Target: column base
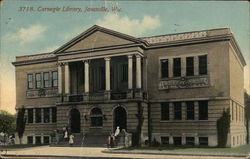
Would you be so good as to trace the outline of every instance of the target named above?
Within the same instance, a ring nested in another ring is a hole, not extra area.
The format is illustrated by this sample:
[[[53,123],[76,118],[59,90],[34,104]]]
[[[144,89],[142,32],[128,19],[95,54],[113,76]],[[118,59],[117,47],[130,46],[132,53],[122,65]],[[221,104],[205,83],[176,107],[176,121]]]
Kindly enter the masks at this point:
[[[83,101],[89,101],[89,93],[83,93]]]
[[[134,90],[130,89],[128,90],[127,91],[127,99],[133,99],[134,98],[133,91]]]
[[[111,94],[111,92],[109,91],[105,91],[104,94],[104,100],[110,100]]]

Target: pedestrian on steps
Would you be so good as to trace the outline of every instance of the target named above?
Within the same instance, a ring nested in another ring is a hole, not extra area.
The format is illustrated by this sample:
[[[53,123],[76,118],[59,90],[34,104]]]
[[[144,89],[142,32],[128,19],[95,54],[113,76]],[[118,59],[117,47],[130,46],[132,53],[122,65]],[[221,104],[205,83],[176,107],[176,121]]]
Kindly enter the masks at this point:
[[[72,133],[69,137],[69,143],[71,147],[74,143],[74,135]]]

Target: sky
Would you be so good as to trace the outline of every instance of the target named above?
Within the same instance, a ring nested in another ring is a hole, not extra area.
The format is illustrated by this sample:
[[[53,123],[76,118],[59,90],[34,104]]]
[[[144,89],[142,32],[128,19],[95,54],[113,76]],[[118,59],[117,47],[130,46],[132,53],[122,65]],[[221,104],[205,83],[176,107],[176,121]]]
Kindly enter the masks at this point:
[[[249,3],[246,1],[204,1],[200,2],[196,1],[180,1],[176,2],[170,1],[93,1],[72,1],[68,0],[60,1],[44,1],[40,0],[20,1],[6,0],[1,2],[0,15],[1,24],[0,33],[1,37],[0,46],[0,108],[15,113],[15,69],[11,62],[15,61],[16,56],[44,53],[53,51],[93,25],[98,25],[136,37],[141,37],[203,30],[217,28],[230,28],[234,35],[242,52],[247,64],[245,68],[245,89],[250,93],[249,82],[250,48]],[[96,12],[90,11],[90,8],[100,8],[105,6],[109,12],[100,11]],[[71,8],[81,8],[81,12],[77,9]],[[57,8],[53,13],[53,8]],[[111,9],[116,7],[116,11]]]

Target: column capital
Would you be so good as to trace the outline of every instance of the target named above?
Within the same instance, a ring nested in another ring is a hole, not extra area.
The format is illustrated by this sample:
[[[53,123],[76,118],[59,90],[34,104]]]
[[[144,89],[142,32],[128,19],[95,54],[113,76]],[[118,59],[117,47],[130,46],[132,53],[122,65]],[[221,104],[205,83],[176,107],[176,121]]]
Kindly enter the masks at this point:
[[[127,55],[127,56],[129,59],[134,57],[132,56],[134,55]]]
[[[58,62],[56,65],[61,67],[64,66],[64,62]]]
[[[135,54],[136,58],[141,58],[141,56],[137,54],[136,55]]]
[[[69,65],[69,62],[64,62],[64,65]]]
[[[105,57],[104,60],[106,61],[110,61],[112,59],[109,57]]]

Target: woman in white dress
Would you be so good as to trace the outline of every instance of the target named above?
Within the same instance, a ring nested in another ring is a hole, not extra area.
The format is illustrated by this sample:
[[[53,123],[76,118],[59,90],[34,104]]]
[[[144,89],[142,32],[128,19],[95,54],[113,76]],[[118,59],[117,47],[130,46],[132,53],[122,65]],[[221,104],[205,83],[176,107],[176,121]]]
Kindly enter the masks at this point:
[[[72,146],[74,143],[74,135],[72,133],[69,137],[69,144]]]

